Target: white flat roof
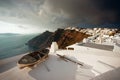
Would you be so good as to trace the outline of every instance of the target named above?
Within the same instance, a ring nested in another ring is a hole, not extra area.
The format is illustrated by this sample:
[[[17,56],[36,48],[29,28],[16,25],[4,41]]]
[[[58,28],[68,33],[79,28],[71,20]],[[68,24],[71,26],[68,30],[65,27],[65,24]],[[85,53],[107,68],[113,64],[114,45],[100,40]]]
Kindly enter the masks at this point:
[[[114,46],[106,45],[101,44],[89,43],[82,43],[78,44],[74,44],[67,47],[74,47],[81,46],[93,48],[98,49],[111,51],[113,50]]]

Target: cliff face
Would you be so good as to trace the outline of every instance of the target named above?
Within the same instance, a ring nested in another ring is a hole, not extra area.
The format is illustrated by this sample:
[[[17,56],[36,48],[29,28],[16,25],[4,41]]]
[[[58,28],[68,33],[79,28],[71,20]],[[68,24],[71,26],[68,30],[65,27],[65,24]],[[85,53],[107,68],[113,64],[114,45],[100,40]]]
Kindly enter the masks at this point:
[[[36,37],[29,41],[28,42],[28,46],[39,49],[50,47],[51,43],[54,41],[56,41],[57,42],[60,49],[63,49],[67,46],[73,44],[77,42],[79,42],[83,40],[83,38],[87,38],[89,35],[86,34],[75,30],[67,30],[63,29],[59,29],[54,32],[53,33],[48,31],[43,33],[43,34],[40,35]]]
[[[31,48],[35,50],[39,49],[40,45],[42,47],[43,44],[45,44],[48,39],[53,33],[48,31],[47,31],[43,33],[28,41],[27,45]],[[43,46],[43,47],[47,47],[45,46]]]
[[[84,33],[79,32],[74,30],[69,30],[59,29],[54,33],[53,37],[55,42],[56,41],[57,42],[60,49],[62,49],[67,48],[65,47],[73,44],[77,42],[79,42],[83,40],[83,38],[88,38],[86,37],[90,36]]]

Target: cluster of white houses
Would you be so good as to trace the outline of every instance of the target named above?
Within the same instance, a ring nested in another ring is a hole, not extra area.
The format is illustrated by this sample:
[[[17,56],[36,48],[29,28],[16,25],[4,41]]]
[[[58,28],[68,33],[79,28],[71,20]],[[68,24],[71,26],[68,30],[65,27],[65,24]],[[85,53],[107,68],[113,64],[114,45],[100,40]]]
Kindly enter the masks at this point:
[[[105,45],[103,44],[108,45],[113,45],[117,43],[118,44],[120,44],[120,33],[117,33],[117,30],[119,29],[115,29],[103,28],[85,28],[87,29],[82,28],[72,27],[68,27],[64,29],[67,30],[73,30],[77,31],[91,35],[90,37],[84,39],[83,42],[84,43],[90,43],[101,44]]]

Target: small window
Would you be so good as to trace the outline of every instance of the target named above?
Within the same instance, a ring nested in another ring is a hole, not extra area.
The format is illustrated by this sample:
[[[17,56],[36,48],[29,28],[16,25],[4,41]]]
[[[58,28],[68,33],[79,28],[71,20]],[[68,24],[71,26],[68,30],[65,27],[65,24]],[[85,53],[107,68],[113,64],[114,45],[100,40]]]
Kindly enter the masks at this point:
[[[68,50],[74,50],[74,48],[68,48]]]

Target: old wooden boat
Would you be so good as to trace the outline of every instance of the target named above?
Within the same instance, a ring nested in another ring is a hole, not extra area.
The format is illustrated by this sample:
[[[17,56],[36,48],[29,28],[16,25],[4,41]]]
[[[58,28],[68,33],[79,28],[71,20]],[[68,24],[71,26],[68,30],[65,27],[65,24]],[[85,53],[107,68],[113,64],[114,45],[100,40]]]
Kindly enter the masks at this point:
[[[43,50],[33,52],[23,56],[18,62],[17,64],[20,69],[24,68],[25,67],[29,67],[42,62],[46,60],[48,57],[49,50],[47,49],[41,49]]]

